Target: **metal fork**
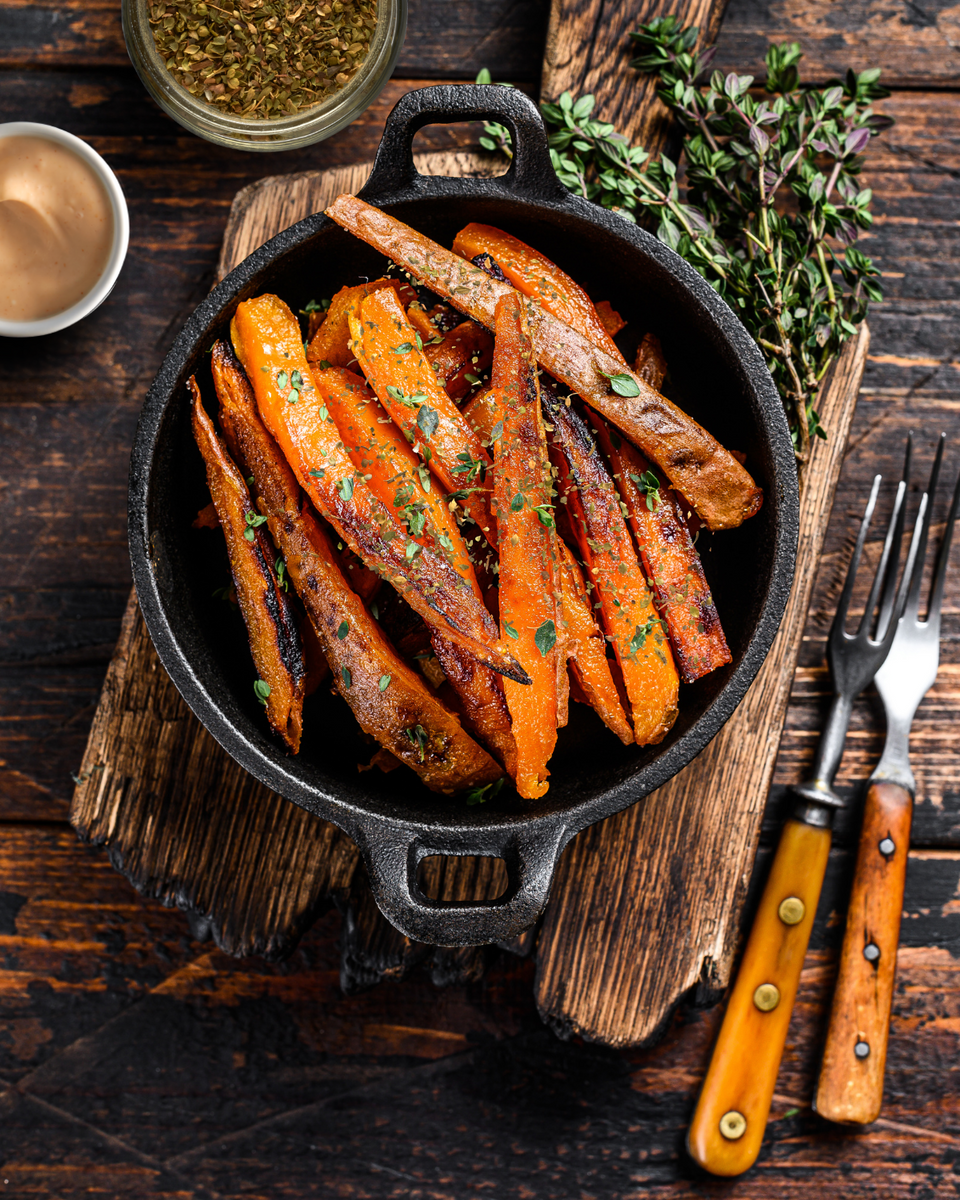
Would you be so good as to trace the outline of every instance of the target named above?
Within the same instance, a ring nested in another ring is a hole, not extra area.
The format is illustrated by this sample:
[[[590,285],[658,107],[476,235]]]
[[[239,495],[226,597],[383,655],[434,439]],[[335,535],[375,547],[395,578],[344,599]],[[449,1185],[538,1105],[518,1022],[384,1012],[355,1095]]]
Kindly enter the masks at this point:
[[[687,1137],[689,1154],[705,1169],[719,1175],[738,1175],[754,1164],[762,1142],[785,1040],[828,858],[834,814],[843,803],[831,787],[841,757],[854,697],[866,687],[890,650],[912,577],[928,506],[923,500],[901,583],[897,586],[911,448],[908,438],[904,474],[899,486],[881,557],[857,634],[845,633],[845,622],[862,553],[879,492],[881,477],[875,479],[829,639],[828,655],[835,693],[811,779],[793,790],[796,802],[792,816],[785,823],[769,875],[746,946]],[[875,611],[878,623],[876,633],[871,633]]]
[[[941,466],[945,437],[941,435],[918,522],[920,534],[915,567],[910,573],[909,591],[890,652],[874,679],[886,710],[887,736],[883,754],[868,783],[857,859],[838,976],[814,1107],[825,1118],[847,1124],[866,1124],[876,1119],[880,1112],[915,786],[909,759],[909,732],[918,706],[936,678],[939,662],[940,619],[947,563],[960,499],[960,476],[956,485],[933,576],[925,620],[920,620],[921,584],[933,501]]]

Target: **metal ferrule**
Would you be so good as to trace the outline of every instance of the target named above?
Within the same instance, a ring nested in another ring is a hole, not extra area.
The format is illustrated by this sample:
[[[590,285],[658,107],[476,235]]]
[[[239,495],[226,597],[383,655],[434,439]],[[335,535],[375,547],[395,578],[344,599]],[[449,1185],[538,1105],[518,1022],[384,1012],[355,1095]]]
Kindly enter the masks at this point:
[[[795,819],[816,827],[832,828],[834,812],[845,803],[833,789],[832,784],[842,756],[846,734],[852,710],[852,698],[835,695],[818,748],[813,777],[809,780],[790,789],[797,800],[793,815]]]
[[[916,784],[909,760],[909,724],[890,720],[888,724],[887,736],[882,756],[870,778],[870,782],[888,782],[899,785],[909,792],[912,798],[915,794]]]

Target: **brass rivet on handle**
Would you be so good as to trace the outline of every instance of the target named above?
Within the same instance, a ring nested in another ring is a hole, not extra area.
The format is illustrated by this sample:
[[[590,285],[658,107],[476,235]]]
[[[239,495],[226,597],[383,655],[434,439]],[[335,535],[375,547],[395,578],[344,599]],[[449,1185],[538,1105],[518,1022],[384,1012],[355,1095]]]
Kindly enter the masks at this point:
[[[783,923],[789,926],[799,924],[805,916],[805,905],[801,899],[793,895],[783,900],[778,909],[778,916]]]
[[[729,1140],[738,1140],[745,1133],[747,1126],[747,1121],[741,1113],[735,1110],[730,1110],[721,1117],[719,1124],[719,1128],[723,1137]]]
[[[768,982],[757,986],[753,996],[753,1001],[757,1009],[763,1012],[769,1012],[776,1008],[780,1001],[780,992],[776,985]]]

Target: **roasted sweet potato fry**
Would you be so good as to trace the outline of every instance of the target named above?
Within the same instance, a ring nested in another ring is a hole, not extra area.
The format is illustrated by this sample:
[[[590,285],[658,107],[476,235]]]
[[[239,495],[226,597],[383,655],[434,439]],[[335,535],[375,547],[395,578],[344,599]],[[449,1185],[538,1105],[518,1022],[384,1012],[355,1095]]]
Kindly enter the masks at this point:
[[[493,340],[487,329],[469,319],[442,336],[439,342],[428,340],[424,345],[424,352],[439,380],[449,396],[456,401],[462,400],[476,383],[480,376],[490,368],[493,354]]]
[[[562,490],[582,557],[599,599],[604,628],[614,647],[628,697],[636,741],[639,745],[654,744],[663,739],[676,718],[679,680],[668,639],[656,610],[620,506],[620,498],[582,417],[545,387],[542,394],[548,423],[552,426],[551,444]]]
[[[667,366],[659,339],[655,334],[648,332],[644,336],[638,349],[634,368],[637,376],[659,392],[667,373]],[[740,461],[739,457],[735,452],[731,453]]]
[[[568,656],[573,677],[580,685],[582,701],[592,706],[607,726],[626,744],[634,742],[634,735],[625,714],[606,654],[606,644],[594,618],[581,570],[569,548],[562,539],[558,537],[562,610],[563,621],[568,640]],[[491,442],[501,413],[497,392],[491,387],[471,398],[462,410],[467,420],[484,441]]]
[[[348,321],[349,310],[365,296],[383,288],[393,289],[401,296],[404,304],[411,304],[416,298],[416,291],[406,282],[394,279],[383,278],[366,283],[342,288],[332,299],[324,321],[309,343],[307,354],[308,361],[319,365],[325,362],[333,367],[348,367],[354,364],[355,358],[351,348]]]
[[[563,619],[570,648],[569,666],[584,702],[593,708],[610,730],[625,744],[634,743],[635,736],[623,707],[606,653],[606,643],[594,619],[582,572],[575,558],[561,541],[561,578]]]
[[[536,300],[542,308],[581,333],[590,341],[626,365],[618,348],[589,296],[574,280],[545,256],[509,233],[492,226],[471,223],[458,233],[453,243],[453,251],[472,262],[485,255],[496,263],[507,282],[523,294]],[[476,262],[484,270],[486,263]]]
[[[351,326],[360,365],[381,402],[411,442],[427,447],[430,468],[448,492],[462,494],[462,508],[486,533],[490,527],[489,505],[490,483],[485,476],[491,460],[480,440],[467,425],[459,409],[444,390],[423,352],[418,347],[415,332],[394,293],[385,290],[373,293],[361,303],[359,316],[351,315]]]
[[[608,460],[636,540],[644,570],[658,610],[665,623],[682,680],[688,684],[732,660],[699,556],[673,490],[659,487],[659,481],[640,452],[613,432],[597,414],[589,413],[600,445]]]
[[[385,411],[363,377],[344,368],[313,369],[313,379],[319,395],[333,419],[351,461],[386,507],[393,510],[416,541],[445,557],[476,592],[476,576],[459,528],[444,499],[397,426]]]
[[[496,314],[496,342],[493,365],[493,388],[500,402],[502,427],[496,444],[494,501],[500,557],[499,600],[501,630],[516,640],[517,657],[534,683],[529,689],[506,681],[505,692],[517,748],[516,785],[521,798],[536,799],[547,792],[548,763],[556,743],[559,712],[559,681],[566,659],[560,597],[558,554],[550,466],[540,401],[538,372],[532,341],[519,296],[507,295],[498,302]]]
[[[601,301],[596,304],[596,310],[602,324],[611,338],[615,337],[627,324],[619,313],[613,309],[609,301]]]
[[[456,328],[463,320],[462,314],[451,306],[441,302],[426,310],[418,301],[407,306],[408,317],[421,336],[425,343],[432,338],[442,336]]]
[[[413,769],[430,789],[445,792],[485,784],[501,776],[499,765],[464,731],[459,721],[396,652],[366,608],[346,582],[326,533],[308,509],[301,510],[301,493],[289,465],[261,419],[249,381],[231,355],[214,350],[213,366],[218,395],[245,452],[271,532],[285,559],[290,578],[302,600],[332,672],[335,685],[356,716],[364,731],[376,738],[379,744]]]
[[[659,467],[711,529],[733,528],[758,511],[763,495],[743,466],[692,418],[647,385],[614,357],[528,299],[527,312],[540,364],[616,425]],[[493,329],[496,300],[509,292],[509,285],[490,278],[479,268],[392,217],[352,196],[341,195],[326,209],[327,215],[385,254],[475,321]],[[628,390],[636,390],[637,395],[625,397],[617,393],[609,380],[616,375],[626,376]]]
[[[403,515],[410,533],[421,545],[430,546],[449,561],[471,587],[479,603],[484,603],[474,571],[456,521],[436,486],[393,421],[388,417],[364,379],[347,370],[313,371],[317,389],[339,429],[345,447],[355,465],[384,504]],[[503,688],[498,676],[446,638],[435,632],[431,642],[435,653],[458,696],[468,726],[487,743],[507,766],[513,762],[514,746]],[[499,631],[489,615],[484,628],[489,639],[496,641]]]
[[[494,669],[523,682],[527,676],[503,643],[491,642],[484,630],[489,615],[466,584],[447,561],[412,540],[353,467],[334,424],[318,396],[304,355],[298,324],[287,306],[276,296],[266,294],[240,304],[232,325],[238,354],[253,385],[261,417],[286,456],[298,480],[339,535],[365,562],[397,587],[428,624]]]
[[[227,452],[203,406],[195,377],[190,378],[192,430],[205,464],[211,496],[225,536],[237,600],[248,631],[251,651],[261,686],[258,693],[265,702],[267,720],[293,753],[298,752],[301,736],[305,670],[295,615],[285,591],[281,588],[274,565],[275,556],[270,541],[258,524],[249,520],[257,515],[246,482]]]

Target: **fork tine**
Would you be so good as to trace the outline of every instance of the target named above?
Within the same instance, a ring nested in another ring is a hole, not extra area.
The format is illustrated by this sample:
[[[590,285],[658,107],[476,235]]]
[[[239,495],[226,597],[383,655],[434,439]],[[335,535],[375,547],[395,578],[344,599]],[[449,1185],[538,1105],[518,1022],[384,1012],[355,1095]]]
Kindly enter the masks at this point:
[[[942,603],[947,563],[960,501],[960,475],[959,473],[938,556],[927,616],[927,621],[933,620],[939,622],[940,611]]]
[[[897,585],[900,551],[906,516],[906,502],[909,486],[912,455],[912,430],[908,435],[906,445],[903,472],[891,523],[896,516],[898,524],[896,531],[896,546],[892,550],[892,558],[888,561],[886,545],[876,579],[885,579],[876,628],[876,637],[882,639],[890,625]],[[867,605],[865,615],[872,611],[872,605]],[[901,488],[903,499],[901,506]],[[891,539],[888,532],[888,544]]]
[[[905,615],[916,621],[919,613],[920,592],[929,531],[930,520],[932,513],[935,493],[938,482],[943,453],[946,437],[945,433],[941,433],[939,439],[929,482],[926,490],[927,500],[927,519],[923,525],[918,550],[918,567],[912,577],[904,611]]]
[[[874,512],[882,477],[879,473],[875,477],[864,514],[842,592],[839,599],[836,612],[829,639],[831,643],[838,637],[842,640],[845,636],[844,629],[849,602],[851,597],[858,568],[868,529]]]

